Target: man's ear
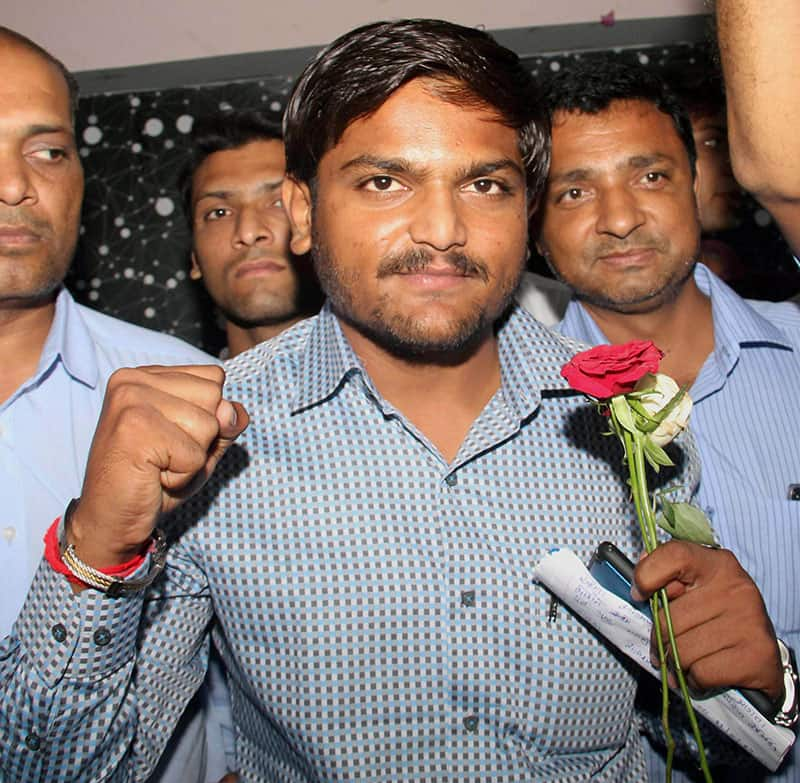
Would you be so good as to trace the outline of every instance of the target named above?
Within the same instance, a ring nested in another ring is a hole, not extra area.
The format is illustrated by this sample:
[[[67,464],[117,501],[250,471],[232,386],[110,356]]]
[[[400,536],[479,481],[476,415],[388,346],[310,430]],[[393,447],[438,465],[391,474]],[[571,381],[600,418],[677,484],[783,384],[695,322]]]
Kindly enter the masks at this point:
[[[193,250],[191,253],[191,261],[190,278],[193,280],[200,280],[202,277],[202,272],[199,265],[197,261],[196,255]]]
[[[286,175],[282,184],[282,200],[289,220],[291,231],[290,248],[295,255],[303,255],[311,249],[312,200],[309,185],[304,182],[299,182]]]

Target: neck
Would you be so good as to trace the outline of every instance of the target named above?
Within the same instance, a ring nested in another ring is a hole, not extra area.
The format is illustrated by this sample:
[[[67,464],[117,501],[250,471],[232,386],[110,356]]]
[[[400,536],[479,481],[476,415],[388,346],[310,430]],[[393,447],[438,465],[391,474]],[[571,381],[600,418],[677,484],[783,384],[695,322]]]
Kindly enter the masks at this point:
[[[442,456],[448,463],[452,462],[474,421],[500,386],[501,378],[497,341],[493,331],[489,332],[477,347],[461,359],[451,362],[422,362],[406,360],[388,352],[349,325],[341,323],[342,329],[381,395],[419,429],[439,450]]]
[[[0,404],[8,399],[36,370],[44,344],[51,328],[55,311],[54,300],[32,306],[10,306],[0,303],[0,367],[4,368],[0,376]]]
[[[283,321],[272,324],[262,325],[249,328],[240,327],[229,320],[226,323],[226,333],[229,359],[265,341],[273,338],[304,318],[304,315],[298,315]]]
[[[652,311],[640,313],[621,313],[586,303],[582,303],[611,344],[618,344],[634,340],[652,340],[665,354],[659,369],[674,378],[677,383],[689,387],[693,384],[705,361],[714,348],[714,335],[711,302],[697,287],[693,278],[689,278],[673,301],[661,305]]]

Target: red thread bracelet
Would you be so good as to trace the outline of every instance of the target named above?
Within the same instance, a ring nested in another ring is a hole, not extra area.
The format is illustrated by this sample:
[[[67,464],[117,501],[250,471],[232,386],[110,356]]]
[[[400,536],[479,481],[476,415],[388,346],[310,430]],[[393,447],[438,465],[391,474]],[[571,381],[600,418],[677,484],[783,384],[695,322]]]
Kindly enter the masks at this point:
[[[44,535],[45,550],[44,555],[50,566],[58,573],[65,575],[72,584],[83,586],[87,586],[83,581],[71,574],[62,560],[60,545],[58,539],[58,527],[62,518],[58,516]],[[147,553],[135,556],[125,563],[98,570],[107,575],[119,578],[124,578],[135,572],[143,564]]]

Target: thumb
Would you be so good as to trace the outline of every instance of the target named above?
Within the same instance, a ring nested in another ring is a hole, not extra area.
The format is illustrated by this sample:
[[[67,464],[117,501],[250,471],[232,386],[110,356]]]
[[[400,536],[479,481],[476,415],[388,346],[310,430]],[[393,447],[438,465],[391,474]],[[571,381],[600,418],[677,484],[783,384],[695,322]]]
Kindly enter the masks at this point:
[[[249,415],[241,403],[222,399],[217,407],[216,417],[220,427],[220,433],[209,452],[209,461],[207,465],[207,471],[209,475],[229,447],[249,425]]]
[[[249,424],[249,415],[241,403],[228,401],[223,399],[217,407],[216,417],[220,427],[220,433],[208,451],[205,464],[194,476],[188,485],[174,494],[174,500],[179,503],[197,492],[205,484],[228,449]]]

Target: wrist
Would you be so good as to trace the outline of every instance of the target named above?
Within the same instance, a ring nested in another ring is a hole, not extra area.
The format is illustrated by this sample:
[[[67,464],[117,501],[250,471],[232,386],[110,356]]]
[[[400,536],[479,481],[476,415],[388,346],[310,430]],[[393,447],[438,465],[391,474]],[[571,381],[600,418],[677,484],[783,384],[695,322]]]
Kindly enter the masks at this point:
[[[798,686],[798,675],[796,659],[792,650],[782,641],[778,639],[778,644],[783,674],[783,687],[781,696],[775,705],[775,716],[771,719],[773,723],[789,728],[796,732],[800,723],[800,692]]]
[[[97,525],[86,521],[92,519],[93,515],[86,515],[80,498],[73,498],[68,505],[63,518],[64,537],[61,547],[62,554],[68,545],[72,547],[72,551],[86,564],[99,570],[117,573],[119,569],[125,570],[128,565],[135,561],[140,564],[147,552],[151,542],[151,537],[141,543],[137,543],[123,548],[106,546],[99,535]],[[133,566],[130,571],[136,570]]]
[[[111,597],[126,596],[140,592],[148,587],[158,576],[166,565],[167,540],[163,532],[158,529],[154,530],[146,551],[136,555],[128,561],[114,566],[101,569],[96,568],[82,560],[75,550],[75,544],[66,542],[65,535],[66,528],[62,526],[59,537],[59,529],[61,522],[60,517],[51,526],[45,535],[45,558],[55,571],[65,575],[77,591],[90,587],[105,593]],[[146,575],[133,577],[134,573],[142,568],[149,554],[150,566]],[[65,514],[65,521],[73,504],[71,502]]]

